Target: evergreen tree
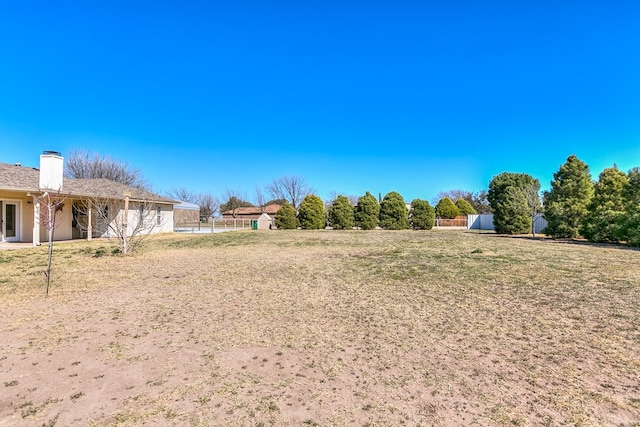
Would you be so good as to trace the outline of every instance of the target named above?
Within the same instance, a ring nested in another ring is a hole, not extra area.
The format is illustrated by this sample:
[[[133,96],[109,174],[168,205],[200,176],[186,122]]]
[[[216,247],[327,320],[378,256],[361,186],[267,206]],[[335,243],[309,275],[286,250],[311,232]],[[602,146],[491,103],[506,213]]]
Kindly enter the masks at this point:
[[[471,205],[468,200],[464,199],[458,199],[455,204],[455,205],[458,209],[460,213],[460,215],[466,215],[477,214],[477,212],[475,208]]]
[[[495,231],[502,234],[527,234],[531,229],[531,212],[526,194],[533,188],[540,188],[539,181],[528,174],[520,173],[505,172],[493,177],[489,184],[489,189],[487,197],[494,215],[493,220]]]
[[[640,169],[636,167],[629,171],[627,175],[628,179],[628,183],[623,193],[623,197],[625,209],[624,214],[620,220],[619,235],[620,240],[626,241],[630,246],[640,246]]]
[[[447,197],[440,199],[436,205],[435,210],[436,216],[439,218],[452,219],[459,215],[460,215],[460,211],[453,202],[452,200]]]
[[[549,223],[545,232],[553,237],[574,238],[579,236],[580,227],[588,214],[588,206],[593,196],[594,188],[588,165],[572,154],[554,175],[554,179],[551,183],[551,190],[545,194],[545,217]]]
[[[619,240],[621,236],[621,232],[620,227],[625,208],[625,202],[623,194],[629,183],[627,175],[623,172],[619,171],[615,165],[611,168],[604,169],[599,176],[598,182],[594,185],[594,194],[587,208],[589,213],[584,219],[581,230],[581,234],[590,241],[597,242],[615,242]]]
[[[296,216],[296,210],[287,202],[285,202],[280,209],[276,212],[275,217],[275,224],[278,229],[296,229],[298,226],[298,220]]]
[[[355,222],[357,226],[364,230],[372,230],[376,228],[378,224],[380,210],[380,206],[377,200],[368,190],[365,195],[360,197],[355,208]]]
[[[435,210],[427,201],[419,199],[414,199],[411,204],[411,209],[409,212],[409,220],[412,228],[418,230],[428,230],[432,229],[435,223]]]
[[[382,228],[392,230],[400,230],[409,228],[408,211],[406,204],[403,198],[399,193],[392,191],[385,195],[380,206],[380,219],[379,223]]]
[[[316,195],[310,194],[305,197],[300,204],[298,212],[298,218],[300,225],[303,229],[324,229],[326,225],[326,215],[323,201]]]
[[[334,229],[352,229],[355,224],[354,207],[346,196],[340,194],[333,202],[329,210],[329,222]]]

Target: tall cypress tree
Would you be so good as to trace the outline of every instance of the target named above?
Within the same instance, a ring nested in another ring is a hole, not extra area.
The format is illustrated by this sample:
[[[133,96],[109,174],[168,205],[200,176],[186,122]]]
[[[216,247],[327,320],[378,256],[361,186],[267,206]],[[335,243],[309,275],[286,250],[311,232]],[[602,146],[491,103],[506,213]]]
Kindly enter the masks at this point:
[[[297,213],[295,209],[292,205],[285,201],[281,208],[276,212],[275,217],[275,224],[278,229],[297,229],[298,225]]]
[[[408,211],[406,204],[402,196],[398,192],[392,191],[385,195],[380,206],[380,219],[379,223],[381,227],[385,229],[396,230],[405,229],[409,228]]]
[[[355,221],[357,226],[364,230],[372,230],[376,228],[379,220],[380,206],[377,200],[368,190],[365,195],[360,197],[355,208]]]
[[[333,202],[329,210],[329,221],[333,229],[349,229],[353,228],[355,223],[354,210],[353,206],[347,197],[343,195],[339,195]]]
[[[409,213],[409,219],[412,228],[418,230],[428,230],[432,229],[435,223],[435,210],[427,201],[419,199],[414,199],[411,205],[411,209]]]
[[[636,246],[640,246],[640,169],[637,166],[629,171],[627,175],[628,179],[628,183],[623,193],[625,211],[620,221],[619,236],[620,240],[626,241],[628,245]]]
[[[550,191],[545,193],[545,217],[548,222],[546,233],[553,237],[574,238],[580,236],[580,227],[589,213],[588,208],[594,193],[594,185],[592,181],[588,165],[572,154],[554,175]]]
[[[627,176],[624,172],[619,171],[615,165],[611,168],[604,169],[599,176],[599,180],[594,187],[594,194],[588,206],[588,213],[583,222],[581,230],[581,234],[590,241],[599,242],[617,242],[620,238],[620,224],[625,208],[625,204],[623,194],[629,183]]]
[[[531,220],[530,209],[526,195],[530,188],[540,188],[539,181],[528,174],[520,173],[505,172],[493,177],[489,184],[489,189],[487,197],[494,215],[493,222],[496,233],[509,234],[525,234],[530,232],[531,228]]]
[[[321,229],[325,228],[326,222],[326,217],[324,204],[320,197],[316,195],[310,194],[305,197],[300,204],[298,211],[298,218],[300,225],[303,229]]]

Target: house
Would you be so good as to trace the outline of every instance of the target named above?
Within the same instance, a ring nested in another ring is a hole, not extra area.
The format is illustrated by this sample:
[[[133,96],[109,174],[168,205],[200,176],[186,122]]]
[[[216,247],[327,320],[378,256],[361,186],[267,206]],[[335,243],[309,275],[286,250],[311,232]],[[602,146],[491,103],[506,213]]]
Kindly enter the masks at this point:
[[[63,159],[59,152],[44,151],[40,158],[40,168],[26,167],[19,164],[0,163],[0,242],[32,242],[34,246],[47,239],[47,230],[41,223],[41,211],[44,207],[43,198],[46,194],[57,195],[64,200],[56,218],[54,240],[64,240],[112,236],[116,227],[129,235],[141,227],[147,227],[146,232],[153,233],[173,231],[173,206],[179,202],[143,190],[105,179],[69,179],[63,177]]]
[[[223,219],[257,219],[264,213],[272,217],[273,217],[282,206],[274,203],[275,204],[270,204],[263,207],[258,207],[254,206],[248,207],[240,207],[235,209],[222,212]]]
[[[274,222],[275,215],[282,205],[273,203],[262,207],[240,207],[233,210],[229,210],[222,212],[223,219],[246,220],[251,220],[252,228],[257,229],[270,229],[275,228],[275,220]]]

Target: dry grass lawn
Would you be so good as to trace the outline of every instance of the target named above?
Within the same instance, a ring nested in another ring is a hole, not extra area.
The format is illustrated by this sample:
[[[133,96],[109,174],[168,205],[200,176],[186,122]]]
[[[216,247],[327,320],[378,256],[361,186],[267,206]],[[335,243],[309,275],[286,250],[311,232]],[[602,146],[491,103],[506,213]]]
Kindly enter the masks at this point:
[[[385,426],[514,426],[640,426],[640,252],[629,248],[497,236],[493,234],[461,231],[397,232],[284,231],[272,232],[243,231],[210,235],[168,235],[151,238],[141,252],[131,257],[112,256],[106,242],[81,242],[55,246],[51,296],[44,298],[45,247],[0,252],[0,425],[90,425]]]

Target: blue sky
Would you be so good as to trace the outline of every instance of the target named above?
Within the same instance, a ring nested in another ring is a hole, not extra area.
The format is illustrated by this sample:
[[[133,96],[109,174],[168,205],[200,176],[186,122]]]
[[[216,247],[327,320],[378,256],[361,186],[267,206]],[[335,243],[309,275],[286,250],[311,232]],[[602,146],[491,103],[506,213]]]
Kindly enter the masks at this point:
[[[231,2],[153,1],[34,2],[27,0],[0,3],[0,161],[37,166],[41,150],[90,149],[123,160],[140,169],[158,193],[180,187],[221,196],[228,188],[253,198],[255,185],[263,186],[281,175],[296,175],[305,179],[324,200],[332,191],[350,195],[398,191],[408,201],[418,197],[431,201],[439,191],[454,189],[477,191],[487,188],[491,178],[504,171],[529,173],[540,180],[544,189],[569,155],[575,154],[590,166],[593,178],[615,163],[624,171],[640,164],[640,3],[632,1],[353,1],[235,1]]]

